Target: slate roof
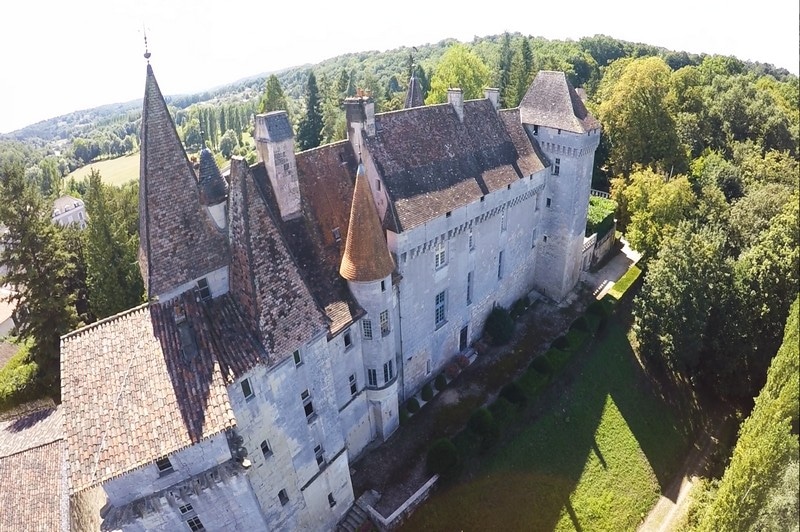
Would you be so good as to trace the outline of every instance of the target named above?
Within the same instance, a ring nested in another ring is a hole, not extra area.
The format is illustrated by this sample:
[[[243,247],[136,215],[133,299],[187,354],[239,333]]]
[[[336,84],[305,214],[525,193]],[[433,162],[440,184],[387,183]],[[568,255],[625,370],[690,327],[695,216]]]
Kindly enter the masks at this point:
[[[233,159],[232,163],[229,202],[232,259],[230,273],[231,290],[269,353],[278,360],[284,359],[309,340],[327,329],[328,322],[313,297],[301,272],[303,261],[298,263],[289,251],[281,231],[277,206],[274,200],[267,204],[264,192],[271,189],[262,182],[259,187],[254,180],[267,178],[263,163],[255,166],[252,170],[240,159]]]
[[[528,89],[519,106],[522,123],[533,124],[578,133],[585,133],[593,129],[600,129],[600,122],[588,112],[581,98],[566,77],[565,73],[553,71],[540,71]]]
[[[278,110],[267,113],[265,122],[267,139],[273,142],[279,142],[293,137],[293,130],[288,118],[287,112],[283,110]]]
[[[412,75],[409,81],[404,108],[406,109],[423,106],[424,104],[422,96],[422,89],[416,76]]]
[[[394,262],[389,252],[380,220],[363,164],[359,164],[357,174],[351,209],[349,228],[347,234],[345,251],[341,261],[340,273],[344,278],[351,281],[364,282],[376,281],[386,277],[394,270]]]
[[[538,144],[531,141],[520,121],[520,111],[518,107],[511,109],[503,109],[499,111],[499,115],[516,149],[519,156],[518,165],[523,175],[528,175],[540,171],[550,164],[547,158],[538,148]]]
[[[217,230],[211,217],[199,202],[198,184],[191,164],[186,155],[150,65],[148,63],[141,129],[140,201],[140,244],[139,257],[140,267],[148,296],[158,295],[198,278],[227,264],[227,242],[223,232]]]
[[[146,304],[61,337],[62,406],[65,422],[70,491],[75,493],[151,463],[158,458],[186,447],[234,426],[235,421],[226,386],[258,363],[266,361],[265,353],[243,320],[230,296],[226,294],[206,303],[198,303],[191,290],[166,304]],[[178,324],[177,315],[184,315],[186,320]]]
[[[396,232],[412,228],[469,203],[522,177],[523,173],[519,165],[520,155],[497,112],[488,99],[464,101],[464,121],[460,121],[450,104],[426,106],[376,115],[376,135],[364,140],[379,172],[384,180],[395,216],[387,216],[389,228]],[[530,160],[526,166],[536,166]]]
[[[222,177],[213,155],[208,148],[203,148],[200,153],[199,172],[199,200],[201,204],[206,206],[215,205],[225,201],[227,195],[227,183]]]
[[[64,451],[62,410],[53,406],[46,406],[0,421],[0,530],[51,531],[63,530],[67,519],[67,500],[64,485]]]

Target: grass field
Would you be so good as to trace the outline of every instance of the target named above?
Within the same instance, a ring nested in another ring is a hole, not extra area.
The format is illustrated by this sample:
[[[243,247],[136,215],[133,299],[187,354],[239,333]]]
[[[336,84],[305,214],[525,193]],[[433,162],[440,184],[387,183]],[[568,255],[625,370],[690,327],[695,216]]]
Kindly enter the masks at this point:
[[[436,494],[410,518],[402,530],[533,530],[615,531],[634,530],[679,466],[683,458],[688,440],[669,407],[653,394],[635,359],[622,326],[612,320],[602,339],[560,379],[572,382],[557,393],[546,411],[505,444],[484,455],[474,480],[455,484]]]
[[[104,160],[97,162],[93,162],[83,167],[76,170],[68,175],[67,179],[74,177],[76,180],[80,180],[88,176],[93,168],[99,171],[102,177],[103,182],[108,184],[117,186],[139,178],[140,153],[139,152],[114,159]]]

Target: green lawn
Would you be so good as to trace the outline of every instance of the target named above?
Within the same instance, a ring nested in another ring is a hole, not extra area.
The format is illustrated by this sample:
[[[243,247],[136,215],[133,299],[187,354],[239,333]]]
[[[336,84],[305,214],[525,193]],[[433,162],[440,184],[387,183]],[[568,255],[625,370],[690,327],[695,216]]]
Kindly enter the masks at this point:
[[[524,531],[547,530],[612,531],[634,530],[679,466],[687,448],[688,436],[684,434],[671,410],[650,391],[632,352],[623,328],[612,318],[605,334],[588,355],[555,380],[572,379],[571,385],[564,387],[547,411],[506,444],[478,458],[482,460],[475,480],[454,485],[437,493],[410,518],[403,530],[483,530]]]
[[[625,293],[630,287],[640,276],[642,272],[638,267],[634,265],[612,286],[608,293],[617,300],[621,299]]]
[[[76,180],[80,180],[88,176],[93,168],[100,172],[103,182],[107,184],[118,186],[130,181],[139,179],[139,173],[140,155],[138,152],[118,158],[93,162],[76,170],[68,175],[67,179],[74,177]]]

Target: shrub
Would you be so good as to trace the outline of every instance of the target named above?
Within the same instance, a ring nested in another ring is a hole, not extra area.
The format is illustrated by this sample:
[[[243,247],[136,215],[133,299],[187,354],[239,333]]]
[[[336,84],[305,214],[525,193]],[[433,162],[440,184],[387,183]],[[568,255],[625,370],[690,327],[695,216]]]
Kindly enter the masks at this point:
[[[526,295],[514,302],[511,308],[510,314],[513,319],[517,319],[526,311],[530,304],[529,299]]]
[[[641,274],[641,270],[636,266],[634,265],[612,286],[608,293],[611,296],[618,300],[622,298],[626,292],[639,278]]]
[[[545,355],[541,355],[534,358],[530,364],[530,368],[540,374],[545,375],[552,373],[553,369],[551,363]]]
[[[509,425],[513,421],[515,412],[518,408],[504,397],[499,397],[489,408],[497,424],[504,427]]]
[[[596,300],[589,305],[587,309],[587,313],[597,316],[602,316],[606,314],[606,307],[602,301]]]
[[[455,361],[459,368],[463,370],[464,369],[470,365],[469,359],[463,354],[459,354],[455,356]]]
[[[30,357],[28,346],[23,346],[9,360],[6,365],[0,368],[0,411],[12,408],[16,406],[37,398],[43,395],[43,391],[36,380],[39,368],[37,364]]]
[[[545,386],[549,379],[549,377],[534,370],[529,369],[519,378],[517,382],[529,398],[530,397],[536,397],[540,390]]]
[[[409,413],[413,414],[419,411],[420,410],[420,406],[418,401],[415,397],[411,397],[406,403],[406,407]]]
[[[491,430],[494,420],[492,413],[486,408],[481,407],[475,410],[470,417],[468,424],[469,429],[482,436],[488,434]]]
[[[459,461],[459,456],[458,451],[454,444],[447,438],[441,438],[434,441],[428,451],[426,463],[429,473],[438,474],[442,477],[448,477],[456,472]]]
[[[505,399],[514,404],[519,405],[524,405],[527,400],[527,396],[519,385],[515,382],[511,382],[502,388],[500,393],[500,397]]]
[[[421,394],[422,399],[426,401],[430,401],[433,397],[433,391],[432,387],[430,383],[426,383],[423,387]]]
[[[571,324],[570,329],[588,332],[589,328],[587,320],[584,316],[578,318]]]
[[[485,325],[485,333],[490,336],[494,345],[504,345],[512,338],[514,330],[514,322],[507,310],[501,307],[494,307],[487,318]]]
[[[562,336],[558,338],[553,342],[552,347],[553,347],[560,350],[566,350],[570,348],[569,342],[566,336]]]
[[[445,367],[444,371],[448,379],[452,380],[456,378],[460,373],[460,369],[458,365],[454,362],[449,362]]]
[[[410,417],[410,415],[408,411],[405,406],[401,406],[399,410],[399,421],[401,425],[405,424],[408,420]]]
[[[445,388],[447,384],[447,380],[444,374],[440,373],[435,379],[434,384],[437,390],[441,391]]]
[[[571,355],[569,351],[551,348],[545,355],[548,359],[552,366],[555,373],[565,366]]]
[[[575,329],[573,329],[568,332],[566,336],[568,344],[572,350],[576,350],[582,346],[583,346],[589,336],[587,331]]]

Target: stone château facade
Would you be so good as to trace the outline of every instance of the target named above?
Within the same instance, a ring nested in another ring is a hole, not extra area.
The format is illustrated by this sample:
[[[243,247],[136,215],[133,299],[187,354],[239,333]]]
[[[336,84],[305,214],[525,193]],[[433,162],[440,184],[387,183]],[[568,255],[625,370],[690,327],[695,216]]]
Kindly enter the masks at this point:
[[[69,488],[73,497],[101,488],[109,499],[101,514],[103,530],[331,530],[354,502],[349,464],[371,441],[387,439],[399,426],[399,405],[435,377],[455,355],[468,349],[480,335],[487,315],[496,304],[507,307],[532,290],[558,301],[574,289],[580,275],[592,165],[601,129],[562,72],[539,72],[519,108],[499,110],[497,89],[487,89],[486,99],[464,101],[460,89],[450,89],[447,104],[422,106],[413,78],[405,110],[376,114],[371,98],[362,95],[345,100],[349,139],[295,154],[293,133],[285,111],[256,116],[255,131],[259,162],[252,166],[234,157],[228,182],[220,174],[208,149],[202,152],[197,176],[185,153],[152,70],[148,64],[142,124],[140,194],[140,266],[150,302],[69,334],[62,338],[62,390]]]

